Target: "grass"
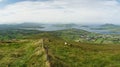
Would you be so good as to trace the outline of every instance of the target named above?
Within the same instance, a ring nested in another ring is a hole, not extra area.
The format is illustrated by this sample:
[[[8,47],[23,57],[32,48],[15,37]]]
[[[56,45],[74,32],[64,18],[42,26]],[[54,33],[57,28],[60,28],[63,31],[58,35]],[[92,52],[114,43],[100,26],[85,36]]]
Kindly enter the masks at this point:
[[[47,32],[41,32],[29,31],[29,35],[27,31],[23,33],[21,30],[23,36],[19,39],[11,40],[0,41],[0,67],[38,67],[120,67],[120,44],[118,43],[109,43],[113,40],[111,39],[104,40],[101,38],[96,40],[95,43],[93,41],[89,42],[84,39],[81,39],[82,42],[75,42],[76,39],[79,39],[80,34],[81,35],[85,35],[96,36],[92,33],[91,33],[81,30],[80,31],[73,29],[69,29],[71,30],[66,30]],[[71,45],[66,45],[63,43],[67,42],[67,43]],[[49,48],[48,49],[46,51],[45,47]],[[102,41],[106,44],[101,43]],[[44,39],[43,41],[40,39]],[[110,42],[107,41],[111,40],[110,41]],[[42,47],[43,45],[44,47],[44,48]],[[24,37],[26,38],[21,38]],[[43,43],[44,45],[41,44]],[[16,34],[15,36],[17,36]],[[48,50],[48,54],[47,51]],[[17,32],[16,33],[17,35]],[[31,33],[33,34],[30,34]],[[25,36],[26,35],[28,36]]]
[[[40,66],[44,67],[48,67],[45,62],[46,62],[46,58],[45,51],[44,52],[42,47],[41,46],[41,42],[40,44],[39,40],[26,40],[22,42],[14,43],[15,42],[8,44],[9,43],[4,44],[0,44],[1,48],[0,46],[0,67],[7,67],[5,66],[12,67],[38,67]]]
[[[99,45],[83,43],[73,42],[67,42],[73,45],[69,46],[70,45],[64,45],[65,40],[60,39],[46,38],[47,39],[47,40],[45,40],[44,43],[45,46],[48,46],[48,56],[49,62],[47,61],[47,56],[45,51],[41,46],[37,45],[40,44],[39,40],[35,39],[31,40],[27,40],[23,42],[13,43],[12,43],[8,45],[7,44],[1,45],[0,50],[0,67],[6,67],[4,66],[15,67],[40,67],[38,66],[45,67],[49,67],[49,63],[50,62],[51,67],[118,67],[120,66],[119,62],[120,63],[120,45]],[[50,41],[46,41],[49,40],[51,41],[49,42]]]
[[[120,66],[119,62],[120,63],[119,59],[120,57],[120,45],[100,45],[90,44],[84,43],[68,42],[72,44],[72,46],[64,45],[64,42],[66,41],[62,40],[58,40],[60,41],[50,39],[53,41],[48,43],[46,42],[45,42],[49,47],[49,54],[51,65],[51,67],[118,67]]]

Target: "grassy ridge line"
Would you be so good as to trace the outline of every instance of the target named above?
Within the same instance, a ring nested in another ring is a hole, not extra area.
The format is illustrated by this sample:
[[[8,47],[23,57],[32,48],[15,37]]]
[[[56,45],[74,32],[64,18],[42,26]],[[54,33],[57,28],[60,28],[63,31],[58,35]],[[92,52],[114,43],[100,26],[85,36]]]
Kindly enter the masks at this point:
[[[48,50],[44,44],[44,39],[41,39],[40,42],[41,42],[41,46],[43,50],[45,53],[46,63],[46,67],[51,67],[50,62],[48,56]]]
[[[28,40],[23,40],[13,41],[0,43],[0,67],[50,67],[50,64],[48,60],[47,61],[47,56],[46,51],[43,46],[43,40],[41,39],[33,39],[35,40],[31,39],[26,39]]]
[[[33,54],[31,54],[30,58],[28,60],[28,65],[27,63],[28,67],[50,67],[50,64],[48,60],[47,61],[47,56],[46,51],[43,46],[44,46],[43,41],[43,39],[39,39],[41,40],[37,40],[35,44],[34,42],[33,45],[35,48],[33,52]]]

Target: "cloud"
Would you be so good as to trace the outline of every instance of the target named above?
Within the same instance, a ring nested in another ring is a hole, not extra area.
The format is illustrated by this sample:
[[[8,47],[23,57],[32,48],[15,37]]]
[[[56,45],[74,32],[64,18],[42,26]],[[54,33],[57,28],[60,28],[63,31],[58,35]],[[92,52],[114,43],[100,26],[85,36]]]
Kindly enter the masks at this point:
[[[3,0],[0,0],[1,3]]]
[[[39,22],[50,23],[50,22],[54,23],[58,22],[65,23],[73,22],[78,23],[99,23],[97,22],[106,23],[119,23],[120,19],[119,20],[120,15],[119,13],[120,9],[120,5],[118,1],[114,0],[70,0],[72,1],[68,0],[49,0],[45,1],[27,1],[19,2],[9,5],[2,9],[0,9],[0,23],[13,23],[30,22]]]

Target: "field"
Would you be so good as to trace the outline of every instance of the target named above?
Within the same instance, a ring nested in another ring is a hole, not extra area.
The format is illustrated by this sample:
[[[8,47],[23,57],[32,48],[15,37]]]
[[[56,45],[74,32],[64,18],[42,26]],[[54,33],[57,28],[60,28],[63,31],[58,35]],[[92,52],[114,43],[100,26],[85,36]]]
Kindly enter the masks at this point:
[[[72,45],[66,45],[65,46],[64,41],[60,40],[58,41],[54,40],[49,43],[46,42],[47,46],[48,44],[49,50],[49,58],[51,62],[49,63],[51,63],[51,67],[120,67],[120,63],[119,65],[120,61],[119,62],[120,58],[119,60],[120,57],[120,45],[98,45],[92,44],[80,43],[70,42],[68,43]]]
[[[0,67],[120,67],[120,41],[118,40],[114,40],[120,35],[105,35],[88,32],[83,30],[75,29],[70,29],[55,31],[45,31],[29,30],[15,29],[13,30],[1,30],[0,35],[1,33],[0,44]],[[97,39],[94,41],[95,37]],[[90,40],[88,39],[91,38]]]
[[[42,41],[40,40],[20,40],[18,41],[14,41],[16,42],[12,41],[6,42],[0,44],[0,67],[40,67],[38,66],[45,67],[49,67],[48,61],[47,60],[46,53],[42,46]]]

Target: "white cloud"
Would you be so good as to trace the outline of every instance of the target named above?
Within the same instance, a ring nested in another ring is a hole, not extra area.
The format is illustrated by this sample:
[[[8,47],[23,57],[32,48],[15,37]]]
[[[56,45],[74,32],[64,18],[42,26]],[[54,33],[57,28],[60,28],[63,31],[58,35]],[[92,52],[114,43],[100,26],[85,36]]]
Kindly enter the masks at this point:
[[[3,0],[0,0],[1,3]]]
[[[71,22],[88,23],[95,23],[99,22],[104,23],[110,23],[108,22],[114,23],[112,22],[118,23],[120,22],[120,18],[119,20],[120,14],[119,15],[120,8],[119,3],[115,0],[70,0],[57,0],[53,1],[38,2],[40,1],[33,2],[29,1],[20,2],[6,6],[4,9],[0,9],[0,23],[4,23],[27,22],[46,22],[44,23],[53,22],[62,22],[62,23],[66,22]]]

